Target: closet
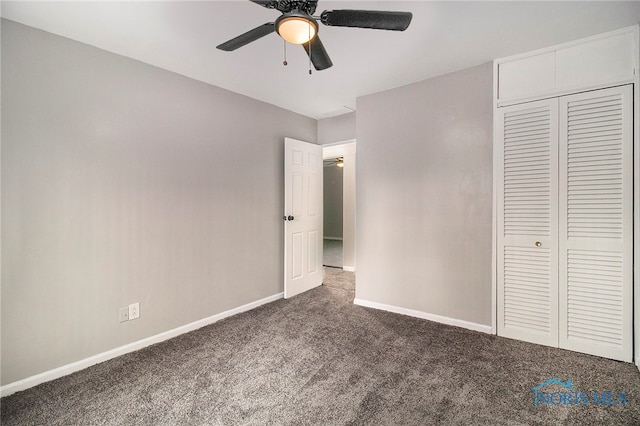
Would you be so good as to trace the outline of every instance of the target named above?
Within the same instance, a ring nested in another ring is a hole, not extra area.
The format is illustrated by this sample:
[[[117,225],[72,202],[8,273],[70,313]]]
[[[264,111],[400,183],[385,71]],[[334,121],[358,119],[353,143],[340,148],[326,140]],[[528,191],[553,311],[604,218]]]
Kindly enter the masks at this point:
[[[495,124],[496,231],[497,331],[498,335],[630,362],[633,357],[633,207],[634,82],[636,84],[638,27],[628,29],[518,57],[496,61]],[[577,82],[566,77],[576,65],[566,58],[578,57],[581,67],[590,61],[600,65],[594,69],[586,69]]]

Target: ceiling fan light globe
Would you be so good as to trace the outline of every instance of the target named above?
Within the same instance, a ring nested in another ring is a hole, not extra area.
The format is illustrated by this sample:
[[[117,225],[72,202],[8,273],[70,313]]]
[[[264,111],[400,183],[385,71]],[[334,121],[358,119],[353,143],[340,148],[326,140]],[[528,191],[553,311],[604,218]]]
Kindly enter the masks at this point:
[[[314,38],[317,33],[318,26],[313,18],[302,15],[294,15],[284,14],[276,22],[276,32],[286,41],[293,44],[305,44]]]

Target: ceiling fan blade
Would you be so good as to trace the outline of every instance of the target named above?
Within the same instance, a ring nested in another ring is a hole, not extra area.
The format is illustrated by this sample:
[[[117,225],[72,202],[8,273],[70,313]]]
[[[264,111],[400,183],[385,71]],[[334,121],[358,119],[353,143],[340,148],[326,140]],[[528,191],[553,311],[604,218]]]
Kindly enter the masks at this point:
[[[336,10],[334,11],[324,11],[321,15],[321,22],[326,25],[330,26],[351,27],[377,29],[400,31],[404,31],[409,25],[412,19],[412,12],[382,11],[354,10]]]
[[[225,42],[217,46],[218,49],[226,51],[233,51],[243,46],[261,38],[275,31],[275,23],[266,23],[247,32]]]
[[[316,70],[320,71],[331,67],[333,64],[321,41],[317,35],[309,42],[302,45],[309,56]]]
[[[267,8],[273,9],[277,8],[278,2],[277,0],[249,0],[252,2]]]

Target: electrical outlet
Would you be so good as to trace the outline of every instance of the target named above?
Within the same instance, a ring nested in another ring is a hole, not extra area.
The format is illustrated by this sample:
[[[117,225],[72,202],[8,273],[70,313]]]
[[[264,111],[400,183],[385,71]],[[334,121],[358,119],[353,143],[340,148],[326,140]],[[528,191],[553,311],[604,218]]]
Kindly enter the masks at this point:
[[[128,307],[124,307],[119,309],[119,321],[120,323],[125,322],[129,320],[129,309]]]
[[[130,304],[128,310],[129,310],[128,317],[129,315],[129,320],[131,320],[139,318],[140,314],[139,306],[139,302],[135,302],[137,303]]]

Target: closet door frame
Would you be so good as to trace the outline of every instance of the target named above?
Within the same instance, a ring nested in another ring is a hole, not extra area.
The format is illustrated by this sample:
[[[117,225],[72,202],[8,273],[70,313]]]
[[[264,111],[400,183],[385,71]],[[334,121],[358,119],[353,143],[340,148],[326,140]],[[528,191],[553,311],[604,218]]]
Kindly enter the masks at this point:
[[[500,136],[496,130],[499,118],[498,113],[499,107],[511,104],[557,96],[568,95],[594,89],[602,89],[623,84],[634,84],[633,107],[634,112],[633,135],[633,180],[634,184],[633,209],[633,243],[634,247],[633,262],[633,286],[634,362],[640,371],[640,24],[571,42],[508,57],[494,60],[493,87],[494,132],[493,175],[494,188],[493,195],[493,207],[492,260],[492,333],[497,334],[498,330],[497,284],[498,252],[497,242],[498,224],[498,180],[500,172],[497,148],[500,144]],[[629,53],[633,55],[632,66],[626,76],[614,82],[608,81],[594,82],[592,86],[567,90],[560,88],[552,89],[547,92],[531,96],[527,99],[507,103],[499,100],[499,65],[505,62],[531,57],[544,53],[558,51],[564,48],[586,43],[623,33],[631,33],[633,46],[629,46]]]
[[[634,254],[633,269],[634,273],[633,282],[634,301],[632,309],[634,320],[634,358],[636,367],[640,370],[640,31],[636,30],[635,35],[635,44],[638,50],[636,58],[636,77],[634,81],[633,108],[634,121],[633,149],[634,153],[633,166],[634,195],[633,196],[634,213],[633,235]]]

